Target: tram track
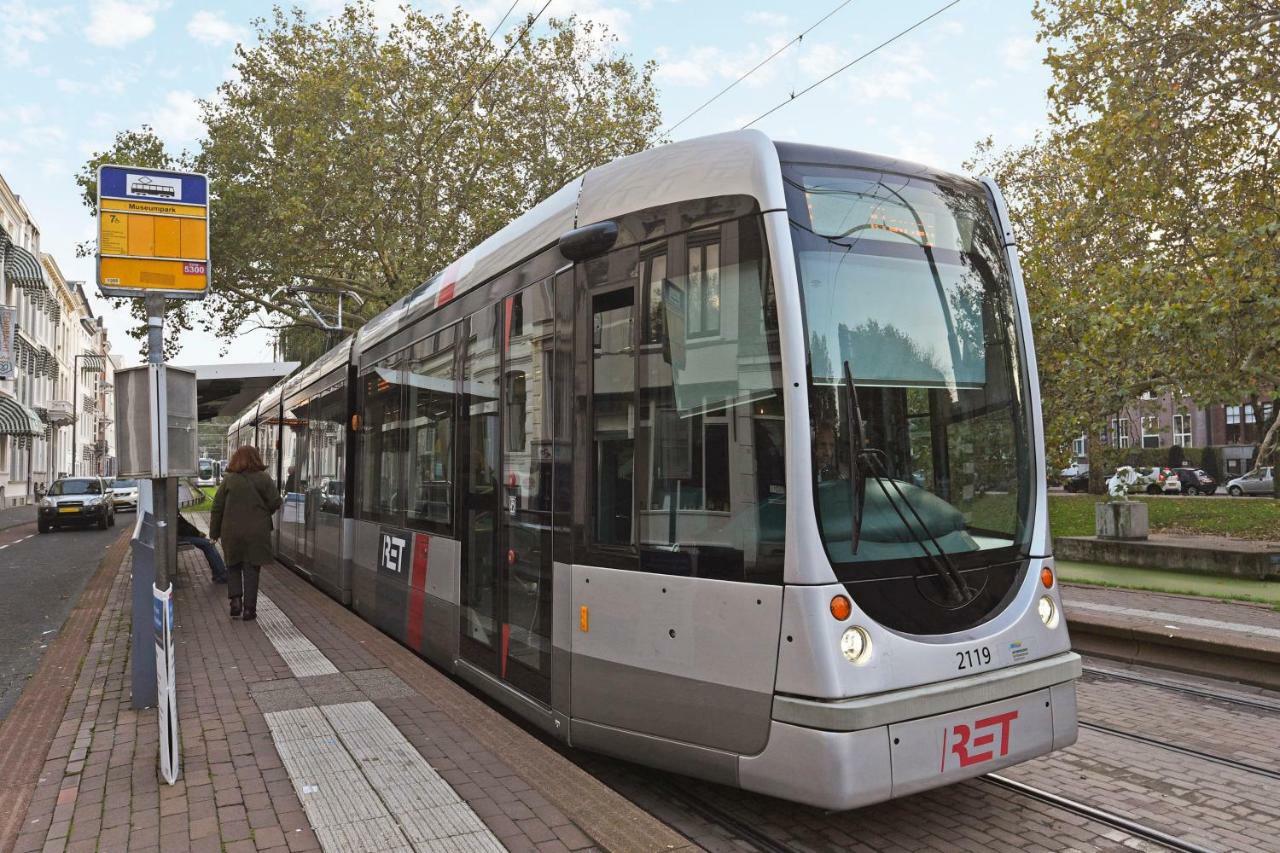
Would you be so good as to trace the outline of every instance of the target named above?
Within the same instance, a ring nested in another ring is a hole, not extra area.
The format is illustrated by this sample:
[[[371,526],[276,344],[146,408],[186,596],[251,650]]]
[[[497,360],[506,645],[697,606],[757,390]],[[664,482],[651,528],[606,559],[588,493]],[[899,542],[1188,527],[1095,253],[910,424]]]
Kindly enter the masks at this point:
[[[1136,733],[1114,728],[1101,724],[1079,721],[1078,727],[1129,740],[1202,760],[1240,771],[1273,779],[1280,780],[1280,771],[1206,752],[1188,747],[1181,746]]]
[[[1276,713],[1280,713],[1280,700],[1269,700],[1263,697],[1251,697],[1183,684],[1179,684],[1168,680],[1139,675],[1086,664],[1083,668],[1084,673],[1100,678],[1127,682],[1151,686],[1198,697],[1216,700],[1242,706]]]
[[[796,849],[767,835],[737,816],[677,782],[659,781],[654,777],[650,782],[651,789],[659,792],[668,799],[680,804],[690,812],[703,820],[728,832],[737,840],[746,842],[766,853],[795,853]]]
[[[996,774],[988,774],[978,778],[983,782],[1018,794],[1122,831],[1134,837],[1158,844],[1168,849],[1185,853],[1215,853],[1211,849],[1131,819],[1123,815],[1081,802]]]

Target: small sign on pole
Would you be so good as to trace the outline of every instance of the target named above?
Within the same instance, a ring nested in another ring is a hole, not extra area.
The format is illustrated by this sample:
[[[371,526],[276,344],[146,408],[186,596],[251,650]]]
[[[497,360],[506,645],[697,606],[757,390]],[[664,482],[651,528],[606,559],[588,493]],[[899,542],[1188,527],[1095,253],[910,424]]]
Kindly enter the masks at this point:
[[[177,299],[204,299],[210,280],[208,181],[206,175],[103,164],[98,170],[98,285],[103,295],[133,297],[154,293]]]
[[[181,752],[180,748],[176,702],[176,685],[175,658],[172,632],[173,626],[173,588],[171,584],[167,590],[154,589],[154,617],[160,751],[160,768],[163,778],[171,785],[175,783],[180,771]]]

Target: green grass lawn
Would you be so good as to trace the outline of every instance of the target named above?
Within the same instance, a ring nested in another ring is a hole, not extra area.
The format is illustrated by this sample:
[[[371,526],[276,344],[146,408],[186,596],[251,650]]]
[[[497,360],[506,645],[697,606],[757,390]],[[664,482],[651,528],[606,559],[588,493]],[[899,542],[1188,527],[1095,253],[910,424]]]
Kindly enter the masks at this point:
[[[1056,565],[1060,579],[1067,582],[1199,596],[1268,604],[1280,611],[1280,582],[1227,577],[1214,577],[1156,570],[1057,560]]]
[[[210,488],[198,489],[204,496],[203,500],[189,507],[183,508],[183,512],[211,512],[215,490]]]
[[[1165,498],[1132,498],[1148,504],[1150,529],[1154,532],[1227,536],[1244,539],[1280,539],[1280,501],[1267,498],[1233,498],[1221,494],[1209,497]],[[1095,535],[1094,504],[1105,498],[1099,496],[1051,494],[1049,498],[1051,532],[1056,536],[1090,536]]]

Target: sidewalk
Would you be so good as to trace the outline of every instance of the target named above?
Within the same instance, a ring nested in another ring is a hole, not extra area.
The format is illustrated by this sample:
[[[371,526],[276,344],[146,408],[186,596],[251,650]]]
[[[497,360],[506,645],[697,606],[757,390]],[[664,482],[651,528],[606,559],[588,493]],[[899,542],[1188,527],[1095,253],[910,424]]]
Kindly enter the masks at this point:
[[[0,509],[0,531],[8,529],[25,524],[34,524],[37,519],[36,507],[35,503],[25,505]]]
[[[167,851],[318,850],[692,850],[687,840],[602,784],[428,664],[280,566],[264,568],[257,623],[228,620],[224,587],[209,584],[207,567],[198,551],[182,550],[176,587],[178,703],[183,754],[181,779],[174,787],[157,780],[157,712],[129,709],[129,558],[121,562],[76,683],[24,817],[14,851],[162,850]]]

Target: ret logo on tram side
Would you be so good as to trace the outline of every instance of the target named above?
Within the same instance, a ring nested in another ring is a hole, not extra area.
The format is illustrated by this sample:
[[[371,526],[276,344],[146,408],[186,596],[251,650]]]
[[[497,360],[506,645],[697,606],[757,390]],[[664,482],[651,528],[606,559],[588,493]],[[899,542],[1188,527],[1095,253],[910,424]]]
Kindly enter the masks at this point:
[[[399,575],[403,574],[408,553],[409,540],[405,535],[386,531],[382,531],[380,535],[380,543],[378,569],[382,571]]]

